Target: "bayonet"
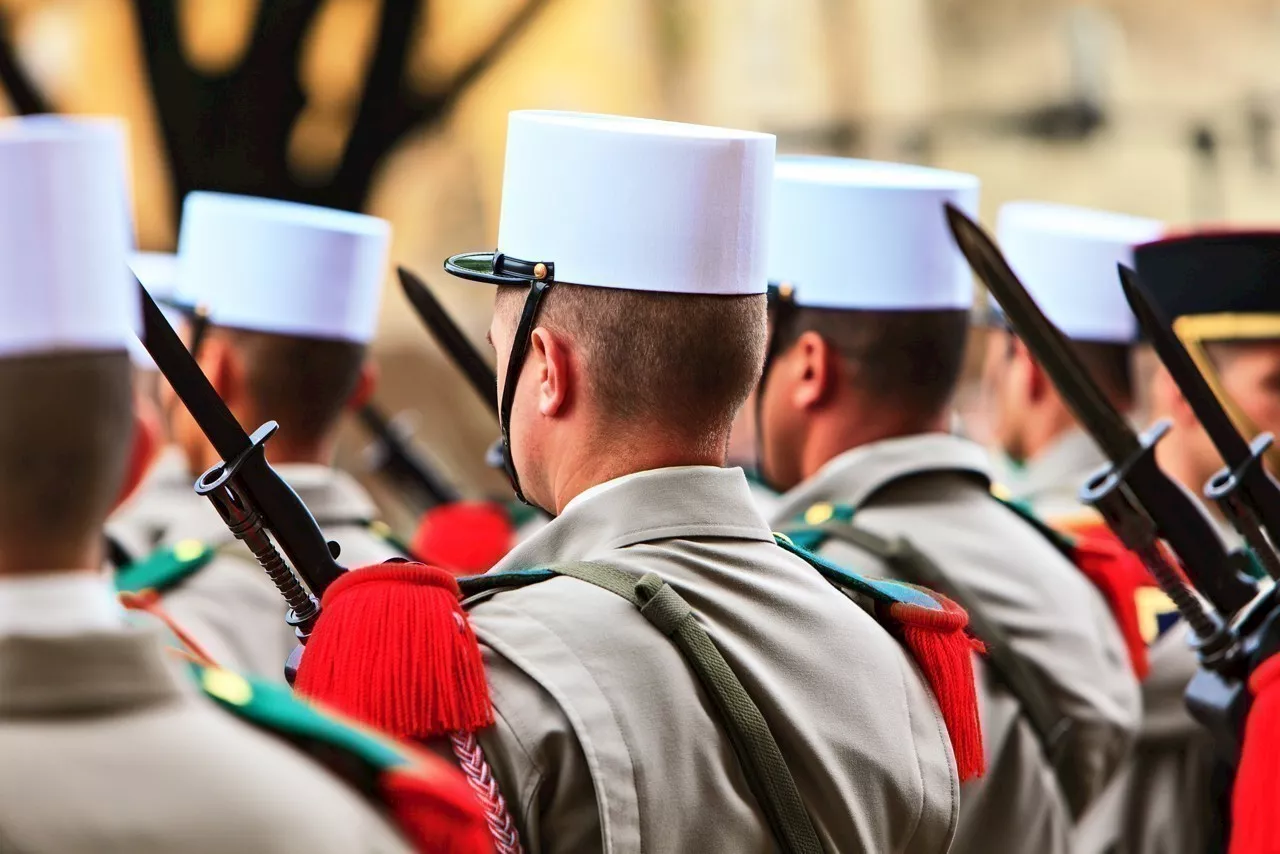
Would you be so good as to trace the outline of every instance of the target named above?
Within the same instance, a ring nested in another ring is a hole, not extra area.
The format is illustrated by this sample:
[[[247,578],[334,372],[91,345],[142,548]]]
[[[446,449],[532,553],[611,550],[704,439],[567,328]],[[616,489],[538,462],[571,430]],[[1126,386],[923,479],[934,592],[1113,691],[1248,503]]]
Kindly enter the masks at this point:
[[[1204,512],[1156,465],[1154,445],[1169,428],[1163,423],[1140,438],[1096,385],[1062,333],[1043,314],[993,242],[981,228],[956,207],[947,204],[946,213],[955,241],[973,269],[997,300],[1014,329],[1047,372],[1068,407],[1113,464],[1089,482],[1086,497],[1096,505],[1124,543],[1142,556],[1160,585],[1203,641],[1220,634],[1220,622],[1184,584],[1180,576],[1165,560],[1153,537],[1158,534],[1171,546],[1181,560],[1188,579],[1218,612],[1230,617],[1250,601],[1256,591],[1239,573]]]
[[[388,417],[374,403],[368,403],[359,410],[359,419],[374,437],[376,443],[370,449],[373,453],[373,466],[405,491],[419,498],[426,505],[424,509],[458,500],[460,496],[453,487],[442,479],[412,447],[407,429]]]
[[[405,295],[438,344],[453,361],[488,408],[497,416],[498,408],[496,375],[483,357],[421,279],[404,267],[398,267],[397,272]]]
[[[236,537],[245,542],[283,596],[289,608],[287,619],[304,642],[320,612],[319,600],[328,586],[346,571],[336,561],[338,546],[327,541],[304,503],[266,461],[263,445],[279,426],[270,421],[248,436],[206,377],[200,367],[141,283],[144,329],[142,341],[153,360],[222,460],[196,480],[195,490],[210,500]],[[281,557],[276,544],[288,559]]]
[[[1224,511],[1273,578],[1280,578],[1280,565],[1272,545],[1280,534],[1280,490],[1265,469],[1262,459],[1274,440],[1270,434],[1260,434],[1251,444],[1242,436],[1185,347],[1135,271],[1121,264],[1119,272],[1122,288],[1140,327],[1226,464],[1205,486],[1206,496],[1222,505]],[[1259,525],[1270,537],[1270,543],[1260,536]]]

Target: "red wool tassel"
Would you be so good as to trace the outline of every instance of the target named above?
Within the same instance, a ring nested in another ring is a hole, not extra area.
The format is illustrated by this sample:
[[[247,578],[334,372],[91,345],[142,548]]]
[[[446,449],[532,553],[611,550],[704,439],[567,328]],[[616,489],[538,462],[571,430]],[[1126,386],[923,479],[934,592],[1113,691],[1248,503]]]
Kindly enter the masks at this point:
[[[484,812],[462,777],[452,768],[432,768],[429,763],[425,768],[393,769],[384,773],[380,781],[382,795],[403,834],[420,854],[491,854],[494,849]]]
[[[1232,827],[1229,854],[1280,854],[1280,822],[1276,818],[1277,797],[1280,792],[1280,656],[1271,656],[1251,675],[1249,686],[1254,698],[1246,723],[1243,750],[1233,790]]]
[[[931,594],[944,607],[942,611],[930,610],[903,603],[890,606],[890,614],[899,623],[898,633],[920,668],[937,702],[950,738],[961,782],[982,776],[985,771],[985,758],[972,655],[985,649],[982,644],[967,634],[968,614],[953,602],[935,593]]]
[[[329,587],[322,600],[322,613],[304,650],[295,685],[296,692],[395,736],[420,740],[459,731],[474,731],[492,724],[493,712],[478,642],[459,603],[460,591],[452,575],[440,568],[403,562],[381,564],[348,572]]]
[[[410,544],[411,552],[425,563],[443,568],[460,575],[479,574],[487,571],[506,555],[513,543],[514,533],[507,510],[498,503],[479,501],[460,501],[436,507],[424,514]]]
[[[1080,537],[1075,543],[1073,556],[1075,564],[1104,597],[1123,636],[1134,673],[1140,681],[1145,680],[1149,672],[1147,645],[1140,629],[1137,607],[1137,591],[1141,588],[1154,586],[1153,579],[1138,557],[1126,549],[1114,537],[1092,535]]]

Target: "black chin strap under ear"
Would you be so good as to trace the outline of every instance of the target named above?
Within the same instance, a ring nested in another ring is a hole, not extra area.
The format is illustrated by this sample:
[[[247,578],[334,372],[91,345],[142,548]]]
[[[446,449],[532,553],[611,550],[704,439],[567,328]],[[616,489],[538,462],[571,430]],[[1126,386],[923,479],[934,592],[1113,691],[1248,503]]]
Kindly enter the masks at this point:
[[[776,491],[776,487],[769,482],[763,467],[763,429],[762,410],[766,384],[773,364],[777,357],[781,355],[783,336],[778,333],[789,326],[797,308],[794,298],[794,289],[790,284],[784,283],[774,284],[770,283],[767,290],[768,307],[770,319],[770,332],[761,377],[756,390],[755,409],[756,478],[765,486]]]
[[[511,448],[510,431],[510,421],[516,387],[526,359],[533,331],[540,307],[546,294],[553,285],[553,264],[532,264],[498,256],[494,263],[495,272],[504,267],[514,272],[514,268],[523,268],[527,264],[530,276],[530,287],[514,337],[506,371],[499,412],[503,465],[516,496],[524,504],[533,506],[522,491]]]

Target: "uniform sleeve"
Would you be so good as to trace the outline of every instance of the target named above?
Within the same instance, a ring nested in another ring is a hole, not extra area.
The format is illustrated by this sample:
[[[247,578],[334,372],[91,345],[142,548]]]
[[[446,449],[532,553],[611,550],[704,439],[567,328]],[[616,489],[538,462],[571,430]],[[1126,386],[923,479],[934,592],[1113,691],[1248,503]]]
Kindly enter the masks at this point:
[[[568,718],[550,694],[520,669],[492,649],[482,646],[496,714],[496,724],[481,734],[480,741],[529,854],[564,854],[602,850],[602,831],[587,759]]]

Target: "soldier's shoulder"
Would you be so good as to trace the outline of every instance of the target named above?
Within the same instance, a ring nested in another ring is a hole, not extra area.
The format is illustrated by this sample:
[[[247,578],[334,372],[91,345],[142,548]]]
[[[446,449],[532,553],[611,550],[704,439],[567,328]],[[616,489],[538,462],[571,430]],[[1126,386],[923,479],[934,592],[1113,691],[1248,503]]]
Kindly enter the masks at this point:
[[[171,545],[160,547],[145,557],[117,570],[114,583],[120,592],[139,593],[150,591],[163,594],[183,584],[214,561],[218,552],[214,545],[195,539],[186,539]]]

